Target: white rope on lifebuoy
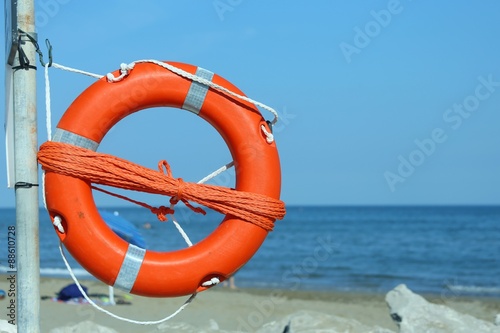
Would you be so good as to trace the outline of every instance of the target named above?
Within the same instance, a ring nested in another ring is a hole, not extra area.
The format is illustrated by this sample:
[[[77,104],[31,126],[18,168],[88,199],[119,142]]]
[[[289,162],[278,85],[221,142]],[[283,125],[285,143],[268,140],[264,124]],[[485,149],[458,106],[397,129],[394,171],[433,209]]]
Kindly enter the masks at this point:
[[[64,234],[65,232],[64,228],[62,224],[62,220],[60,216],[55,216],[53,220],[53,225],[57,228],[59,232]]]
[[[196,297],[197,293],[192,294],[184,303],[182,306],[173,313],[166,317],[162,319],[154,321],[140,321],[122,317],[111,312],[101,307],[94,302],[87,294],[84,290],[76,277],[73,272],[65,256],[63,248],[61,242],[59,245],[59,249],[64,262],[69,272],[71,277],[86,300],[90,304],[96,309],[116,319],[127,322],[135,324],[144,325],[154,325],[162,323],[169,320],[174,317],[190,304]]]
[[[216,285],[219,283],[220,283],[220,279],[216,277],[215,277],[211,278],[211,279],[207,281],[202,283],[202,286],[207,287],[211,286]]]
[[[128,64],[121,63],[120,68],[120,75],[116,77],[111,73],[105,75],[109,83],[110,82],[118,82],[126,78],[133,69],[136,63],[152,63],[164,68],[178,75],[220,91],[244,101],[251,103],[268,111],[273,114],[274,118],[270,122],[270,126],[274,125],[277,123],[279,116],[276,110],[262,103],[250,98],[236,93],[211,81],[196,75],[192,74],[170,64],[156,60],[150,59],[138,60]],[[64,66],[56,63],[52,63],[53,67],[64,70],[89,76],[99,79],[105,76]],[[269,144],[274,142],[274,136],[262,124],[261,129],[266,137],[266,140]]]

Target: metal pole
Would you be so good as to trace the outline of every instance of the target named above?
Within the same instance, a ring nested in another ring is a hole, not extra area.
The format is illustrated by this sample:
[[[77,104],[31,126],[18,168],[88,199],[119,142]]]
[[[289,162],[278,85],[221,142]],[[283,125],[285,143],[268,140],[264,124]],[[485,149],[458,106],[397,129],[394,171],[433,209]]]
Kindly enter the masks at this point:
[[[39,232],[38,169],[36,156],[38,148],[37,139],[36,84],[36,70],[32,68],[15,70],[13,78],[14,124],[14,149],[16,212],[16,248],[17,270],[17,320],[18,332],[29,333],[39,333],[40,329],[39,248]],[[19,29],[35,37],[35,21],[34,0],[17,0],[17,17]],[[36,66],[35,49],[34,44],[21,34],[21,41],[19,48],[23,51],[31,66]],[[22,56],[19,50],[17,55]]]

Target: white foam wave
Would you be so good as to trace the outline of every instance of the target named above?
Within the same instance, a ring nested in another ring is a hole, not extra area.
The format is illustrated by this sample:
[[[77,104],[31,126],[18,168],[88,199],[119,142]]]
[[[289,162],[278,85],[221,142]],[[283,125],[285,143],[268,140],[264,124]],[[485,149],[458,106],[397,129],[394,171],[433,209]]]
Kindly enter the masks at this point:
[[[41,268],[40,270],[40,274],[41,276],[52,277],[70,277],[68,270],[65,268]],[[92,277],[92,275],[82,268],[73,268],[72,270],[75,275],[79,278],[85,278]]]
[[[480,286],[468,285],[470,286],[464,285],[448,285],[447,288],[452,291],[459,293],[465,293],[486,294],[500,294],[500,287],[490,287]]]
[[[40,275],[44,277],[60,277],[69,278],[70,275],[67,269],[63,268],[40,268]],[[73,273],[79,278],[90,278],[93,276],[82,268],[73,268]],[[6,266],[0,265],[0,274],[5,274],[14,273],[11,269]]]

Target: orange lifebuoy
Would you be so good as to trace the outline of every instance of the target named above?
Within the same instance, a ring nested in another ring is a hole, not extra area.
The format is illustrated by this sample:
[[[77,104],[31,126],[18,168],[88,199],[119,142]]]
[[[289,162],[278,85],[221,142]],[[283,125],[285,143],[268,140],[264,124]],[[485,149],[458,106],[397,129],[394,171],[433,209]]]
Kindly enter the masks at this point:
[[[45,176],[45,189],[47,209],[52,219],[56,216],[61,216],[65,232],[56,231],[61,241],[76,260],[94,276],[109,285],[113,285],[135,294],[156,297],[169,297],[187,295],[207,288],[202,284],[214,277],[223,280],[230,277],[253,256],[265,239],[268,231],[256,225],[228,215],[214,231],[204,239],[190,247],[172,252],[160,252],[138,248],[126,242],[112,232],[100,216],[92,195],[91,184],[84,180],[48,171]],[[104,77],[86,89],[70,106],[61,118],[54,135],[53,141],[67,143],[95,151],[106,133],[121,119],[139,110],[160,106],[180,108],[196,113],[217,129],[227,144],[236,166],[236,190],[257,193],[279,200],[281,183],[280,163],[275,142],[269,143],[261,129],[262,125],[269,130],[268,126],[259,111],[253,104],[233,98],[223,93],[180,76],[151,63],[138,63],[126,78],[119,82],[109,84]],[[187,72],[200,76],[232,91],[243,95],[239,89],[221,77],[199,67],[180,63],[169,63]]]

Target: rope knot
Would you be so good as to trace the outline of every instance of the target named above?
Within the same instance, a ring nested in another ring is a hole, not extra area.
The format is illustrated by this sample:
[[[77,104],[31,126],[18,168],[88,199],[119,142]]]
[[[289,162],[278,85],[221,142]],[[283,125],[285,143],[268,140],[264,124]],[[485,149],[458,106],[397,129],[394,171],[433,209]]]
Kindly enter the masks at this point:
[[[172,214],[175,212],[172,209],[165,206],[161,206],[159,207],[151,207],[151,212],[157,216],[158,220],[161,220],[159,221],[164,222],[168,220],[166,216],[168,214]]]
[[[183,190],[185,186],[183,185],[185,184],[182,178],[178,178],[176,179],[177,183],[177,187],[176,185],[177,191],[177,192],[175,196],[171,197],[170,202],[173,205],[177,204],[179,200],[184,202],[186,200],[183,200]]]
[[[136,63],[127,64],[123,63],[121,64],[120,65],[120,74],[118,77],[114,77],[114,76],[112,73],[108,73],[106,76],[108,82],[118,82],[125,78],[125,77],[129,75],[130,71],[134,68],[135,64]]]
[[[171,196],[170,202],[172,206],[171,207],[175,206],[180,200],[189,208],[194,212],[206,215],[206,212],[200,207],[195,207],[190,204],[187,200],[183,198],[183,195],[188,192],[189,189],[188,184],[185,183],[182,178],[173,179],[172,172],[170,166],[166,160],[161,160],[158,164],[158,168],[161,173],[165,173],[170,179],[174,180],[175,184],[175,195]]]

